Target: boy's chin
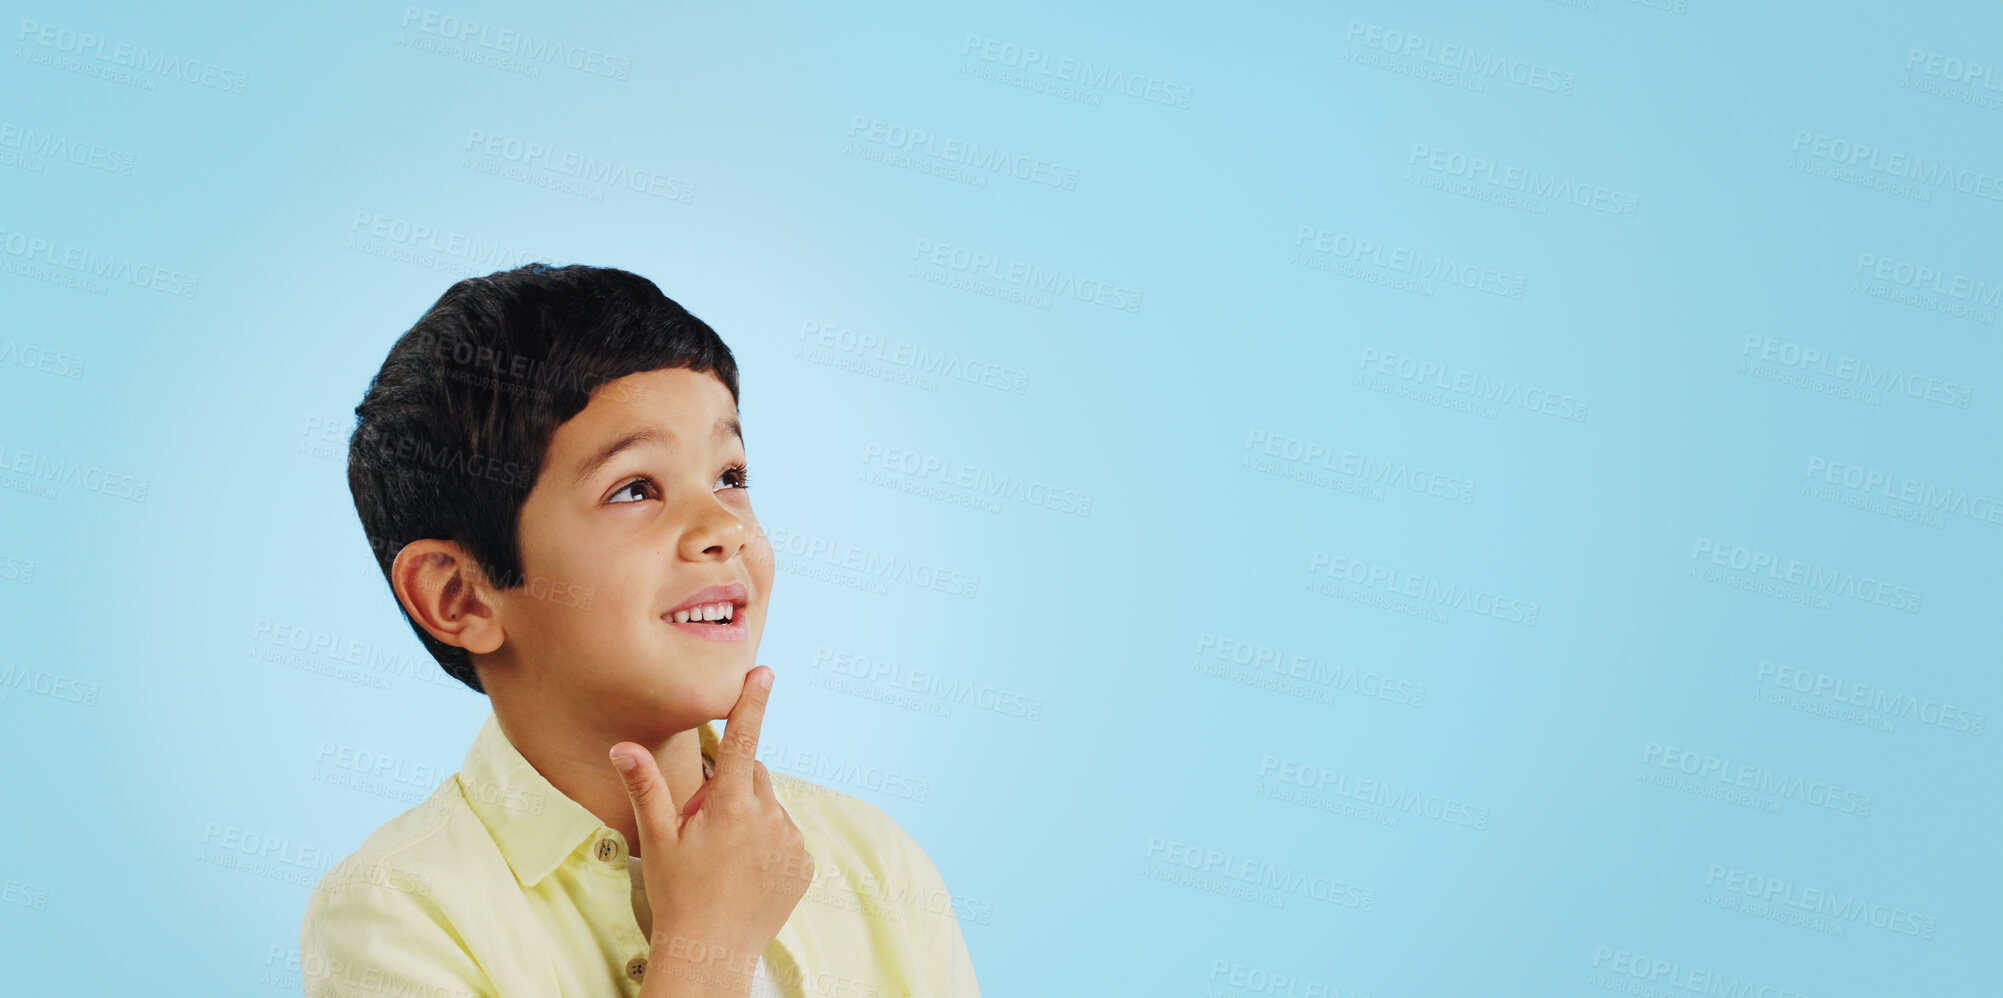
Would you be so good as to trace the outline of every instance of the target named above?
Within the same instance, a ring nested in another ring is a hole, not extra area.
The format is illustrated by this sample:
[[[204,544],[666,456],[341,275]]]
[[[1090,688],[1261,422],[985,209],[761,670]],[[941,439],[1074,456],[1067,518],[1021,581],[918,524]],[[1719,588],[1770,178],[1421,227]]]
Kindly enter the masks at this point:
[[[726,719],[735,708],[744,691],[745,678],[756,664],[748,664],[733,668],[718,676],[715,684],[709,692],[711,698],[707,709],[711,719],[721,721]]]

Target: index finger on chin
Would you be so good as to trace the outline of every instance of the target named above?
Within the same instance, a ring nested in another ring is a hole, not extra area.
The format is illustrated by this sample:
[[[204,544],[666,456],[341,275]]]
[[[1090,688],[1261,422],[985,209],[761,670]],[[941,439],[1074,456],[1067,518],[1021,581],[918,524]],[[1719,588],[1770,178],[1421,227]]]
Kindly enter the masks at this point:
[[[773,675],[770,669],[761,665],[749,672],[739,698],[726,720],[726,730],[718,745],[715,777],[721,790],[749,793],[752,789],[751,774]]]

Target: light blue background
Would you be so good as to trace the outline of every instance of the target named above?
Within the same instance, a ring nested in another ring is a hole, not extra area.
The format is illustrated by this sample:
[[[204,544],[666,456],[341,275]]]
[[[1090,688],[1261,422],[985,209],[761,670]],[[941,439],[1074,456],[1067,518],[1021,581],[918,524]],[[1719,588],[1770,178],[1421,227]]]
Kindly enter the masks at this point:
[[[453,279],[539,258],[613,265],[644,273],[720,331],[739,358],[756,509],[774,533],[978,578],[973,599],[892,580],[858,591],[786,551],[760,659],[779,674],[766,739],[848,767],[828,784],[881,805],[923,844],[956,894],[986,994],[1601,995],[1643,956],[1669,994],[1694,972],[1804,995],[1989,993],[2002,925],[1998,730],[1955,730],[2003,709],[1998,442],[1999,308],[1874,278],[1863,254],[2003,287],[2003,72],[1965,83],[1959,61],[2003,63],[1996,5],[1512,3],[1185,5],[731,5],[622,10],[519,4],[424,8],[626,60],[625,80],[544,64],[536,75],[440,54],[447,42],[400,6],[6,4],[0,147],[0,752],[0,958],[14,994],[128,986],[154,994],[269,994],[293,987],[299,914],[317,874],[458,767],[487,703],[430,666],[369,561],[342,475],[350,413],[388,346]],[[1450,608],[1444,622],[1312,590],[1317,553],[1538,605],[1534,627]],[[871,448],[898,449],[1091,497],[1084,517],[1005,498],[979,509],[863,479]],[[1045,308],[941,285],[922,247],[943,244],[1141,293],[1134,312],[1055,295]],[[1633,218],[1526,193],[1542,213],[1433,189],[1417,143],[1636,198]],[[1022,394],[939,377],[928,388],[803,352],[811,322],[1021,373]],[[1480,414],[1376,389],[1421,387],[1363,362],[1389,353],[1586,402],[1582,421],[1506,405]],[[1269,798],[1280,759],[1488,810],[1482,830],[1353,801],[1337,812]],[[884,162],[872,121],[1075,170],[1075,190],[963,165],[982,186]],[[1923,593],[1914,613],[1839,594],[1816,606],[1726,584],[1766,579],[1698,556],[1732,547]],[[1868,816],[1757,791],[1776,811],[1685,791],[1671,749],[1871,795]],[[920,695],[951,717],[882,703],[889,682],[839,677],[823,647],[1036,700],[1036,720]],[[672,177],[687,203],[597,183],[597,198],[548,187],[561,173],[481,156],[476,131]],[[1303,226],[1521,278],[1520,301],[1299,246]],[[1187,108],[1080,83],[1092,103],[1004,82],[1022,46],[1169,85]],[[1951,168],[1983,193],[1915,183],[1924,198],[1835,179],[1814,135]],[[1304,697],[1201,672],[1207,635],[1315,659],[1326,682]],[[1732,870],[1874,906],[1824,931],[1753,914]],[[1768,340],[1965,387],[1946,404],[1760,358]],[[357,682],[260,658],[281,624],[388,657]],[[1215,892],[1244,861],[1371,890],[1368,911],[1268,885],[1280,908]],[[1568,96],[1485,76],[1480,91],[1427,79],[1450,45],[1570,75]],[[81,55],[67,30],[226,70],[241,93]],[[1942,513],[1812,476],[1837,465],[1979,501]],[[505,246],[485,257],[371,237],[373,219]],[[1856,684],[1962,711],[1941,723],[1836,701]],[[1461,502],[1353,473],[1363,462],[1442,475]],[[394,761],[374,793],[340,785],[342,747]],[[325,857],[248,871],[243,834]],[[1418,707],[1340,686],[1368,674],[1426,690]],[[1233,858],[1173,882],[1169,842]],[[1930,939],[1870,924],[1892,906],[1930,920]],[[1839,684],[1804,693],[1776,685],[1782,665]],[[1328,449],[1333,470],[1286,460],[1288,441]],[[924,782],[924,799],[872,789],[882,772]],[[119,279],[159,273],[185,297]]]

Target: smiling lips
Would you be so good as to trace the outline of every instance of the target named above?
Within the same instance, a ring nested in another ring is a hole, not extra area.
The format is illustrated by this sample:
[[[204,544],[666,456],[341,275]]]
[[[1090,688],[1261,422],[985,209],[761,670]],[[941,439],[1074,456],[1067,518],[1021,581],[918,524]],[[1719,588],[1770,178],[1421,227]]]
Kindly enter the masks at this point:
[[[733,642],[744,641],[749,633],[741,612],[748,600],[748,591],[741,582],[709,586],[695,592],[672,609],[663,613],[662,618],[673,628],[707,640]]]

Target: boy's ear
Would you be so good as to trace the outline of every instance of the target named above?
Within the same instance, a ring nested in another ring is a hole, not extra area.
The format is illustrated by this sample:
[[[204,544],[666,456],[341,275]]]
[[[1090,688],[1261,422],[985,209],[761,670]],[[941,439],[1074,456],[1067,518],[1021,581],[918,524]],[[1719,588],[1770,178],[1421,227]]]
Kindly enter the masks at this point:
[[[390,576],[395,595],[413,619],[437,640],[475,654],[490,654],[501,646],[505,631],[496,612],[497,595],[474,558],[455,542],[439,539],[420,539],[403,546],[392,564]]]

